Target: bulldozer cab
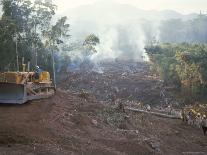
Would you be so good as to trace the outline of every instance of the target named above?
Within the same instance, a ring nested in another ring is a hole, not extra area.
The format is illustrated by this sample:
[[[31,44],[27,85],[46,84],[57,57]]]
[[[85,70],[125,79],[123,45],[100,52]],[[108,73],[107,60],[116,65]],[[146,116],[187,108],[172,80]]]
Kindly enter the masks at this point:
[[[35,72],[33,76],[33,78],[34,82],[39,83],[45,83],[50,82],[50,76],[49,72],[43,71],[39,73]]]

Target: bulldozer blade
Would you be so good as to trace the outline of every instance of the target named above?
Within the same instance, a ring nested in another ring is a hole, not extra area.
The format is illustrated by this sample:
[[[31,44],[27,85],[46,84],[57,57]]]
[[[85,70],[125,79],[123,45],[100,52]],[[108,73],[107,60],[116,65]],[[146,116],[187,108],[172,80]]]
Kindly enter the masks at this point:
[[[26,89],[24,85],[18,84],[4,83],[0,83],[0,104],[22,104],[26,102],[27,100],[26,93]]]

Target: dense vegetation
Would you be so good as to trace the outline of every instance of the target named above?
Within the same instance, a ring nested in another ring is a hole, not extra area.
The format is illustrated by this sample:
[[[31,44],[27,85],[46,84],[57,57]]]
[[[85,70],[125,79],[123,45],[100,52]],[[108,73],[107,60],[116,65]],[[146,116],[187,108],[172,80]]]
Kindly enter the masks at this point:
[[[51,62],[52,60],[51,55],[52,51],[59,51],[59,44],[64,43],[62,40],[65,38],[69,37],[68,33],[69,29],[69,24],[67,24],[67,17],[62,17],[58,20],[54,20],[55,12],[57,8],[53,3],[47,2],[37,1],[33,2],[29,0],[2,0],[1,2],[3,14],[0,20],[0,60],[1,64],[0,67],[0,71],[11,70],[17,70],[17,60],[19,60],[19,67],[21,70],[22,58],[24,58],[25,62],[30,61],[33,67],[37,64],[43,67],[44,69],[51,70]],[[16,57],[16,47],[19,55],[19,58]],[[17,46],[15,45],[17,41]],[[37,54],[37,59],[35,58]]]
[[[62,17],[58,19],[55,14],[57,6],[48,1],[43,1],[37,0],[33,1],[29,0],[2,0],[0,4],[2,7],[3,14],[0,20],[0,61],[1,63],[0,68],[0,72],[5,71],[15,71],[19,68],[21,71],[22,67],[22,60],[26,63],[31,60],[31,68],[33,68],[36,64],[40,66],[44,69],[52,72],[52,56],[54,51],[54,55],[56,64],[56,71],[60,72],[64,72],[67,70],[68,66],[71,61],[71,57],[70,52],[77,49],[82,52],[81,54],[85,57],[92,54],[96,52],[94,46],[100,42],[98,37],[94,34],[90,34],[81,40],[78,44],[72,43],[68,43],[70,38],[69,31],[70,26],[67,22],[67,17]],[[18,59],[17,57],[17,51],[18,53]],[[19,62],[17,64],[17,59]]]
[[[170,85],[176,86],[178,88],[182,88],[182,90],[188,90],[194,94],[204,94],[207,90],[207,45],[205,44],[190,44],[186,43],[178,44],[171,44],[165,43],[167,44],[155,45],[150,45],[145,48],[153,65],[152,69],[162,77],[165,83],[165,84]]]
[[[207,91],[207,28],[207,16],[201,14],[196,18],[186,21],[179,19],[171,19],[161,22],[160,29],[159,40],[156,40],[151,34],[151,39],[148,39],[145,49],[149,57],[152,64],[152,70],[157,74],[164,80],[164,84],[166,85],[175,87],[186,95],[190,98],[190,96],[194,98],[204,96]]]

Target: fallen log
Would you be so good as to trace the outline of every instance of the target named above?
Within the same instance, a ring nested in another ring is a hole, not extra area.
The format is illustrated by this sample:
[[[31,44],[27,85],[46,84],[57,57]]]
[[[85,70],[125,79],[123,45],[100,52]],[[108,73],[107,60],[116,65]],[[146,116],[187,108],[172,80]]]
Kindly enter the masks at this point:
[[[142,110],[138,109],[137,109],[126,107],[125,110],[129,110],[130,111],[143,113],[147,114],[151,114],[157,116],[165,118],[176,119],[181,119],[181,117],[177,116],[169,115],[155,112]]]

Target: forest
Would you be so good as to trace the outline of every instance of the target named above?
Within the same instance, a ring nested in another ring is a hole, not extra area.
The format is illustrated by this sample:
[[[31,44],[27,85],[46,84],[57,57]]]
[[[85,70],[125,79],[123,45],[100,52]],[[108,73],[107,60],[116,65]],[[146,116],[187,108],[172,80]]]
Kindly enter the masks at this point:
[[[56,14],[57,6],[51,2],[43,1],[17,0],[2,0],[1,4],[3,13],[0,19],[0,63],[1,61],[0,71],[11,71],[21,69],[22,63],[26,63],[30,61],[32,69],[37,64],[46,70],[52,71],[52,53],[55,52],[54,57],[56,65],[56,70],[60,71],[62,67],[67,68],[67,64],[69,64],[70,58],[63,52],[73,50],[73,45],[68,43],[71,37],[69,33],[70,29],[70,24],[69,24],[66,16],[61,17],[57,18]],[[92,34],[90,34],[84,38],[82,43],[78,45],[78,48],[81,48],[87,55],[91,53],[95,52],[94,46],[99,42],[99,38]],[[63,51],[60,55],[59,51]],[[64,62],[66,65],[64,66]]]
[[[207,24],[207,16],[204,14],[198,14],[196,18],[189,20],[185,21],[180,19],[173,19],[162,21],[160,27],[160,42],[177,43],[181,43],[185,42],[192,43],[206,43],[207,41],[207,28],[206,30]]]
[[[0,22],[0,58],[1,64],[0,69],[1,71],[10,70],[15,70],[19,67],[21,68],[20,64],[17,68],[17,59],[21,64],[23,57],[26,64],[30,60],[33,67],[37,64],[44,67],[46,69],[51,69],[51,56],[52,50],[58,50],[58,44],[62,43],[61,38],[69,37],[68,33],[69,29],[69,24],[67,24],[67,17],[61,17],[55,21],[53,20],[57,6],[51,3],[47,2],[36,1],[33,3],[28,0],[4,0],[1,2],[3,13]],[[16,52],[18,52],[18,59],[16,56]]]
[[[145,46],[146,51],[152,64],[152,70],[160,75],[166,85],[174,86],[179,89],[187,91],[195,95],[198,94],[205,95],[207,88],[207,35],[206,27],[207,23],[207,16],[200,14],[197,18],[189,21],[183,21],[176,19],[171,20],[167,21],[163,21],[162,26],[162,30],[160,36],[160,41],[152,41]]]

